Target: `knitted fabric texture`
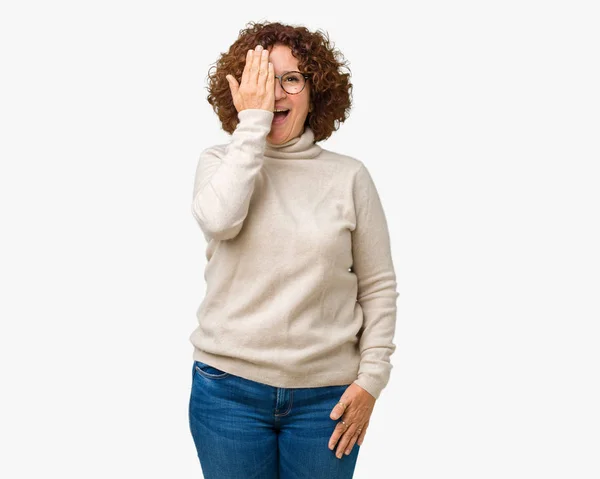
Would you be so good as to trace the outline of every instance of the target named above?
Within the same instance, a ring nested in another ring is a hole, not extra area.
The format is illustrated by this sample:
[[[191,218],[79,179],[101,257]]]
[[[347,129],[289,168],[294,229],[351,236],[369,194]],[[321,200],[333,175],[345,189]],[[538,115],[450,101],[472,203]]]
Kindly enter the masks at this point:
[[[394,341],[398,293],[386,218],[376,187],[365,165],[357,159],[321,148],[315,143],[313,131],[306,126],[302,135],[281,145],[273,145],[266,140],[274,114],[266,110],[248,109],[238,113],[239,123],[228,144],[213,146],[202,151],[197,166],[193,191],[192,212],[206,239],[205,296],[197,311],[198,325],[190,336],[194,359],[235,375],[276,387],[291,388],[328,386],[355,383],[377,398],[388,383],[392,367],[390,358],[396,348]]]

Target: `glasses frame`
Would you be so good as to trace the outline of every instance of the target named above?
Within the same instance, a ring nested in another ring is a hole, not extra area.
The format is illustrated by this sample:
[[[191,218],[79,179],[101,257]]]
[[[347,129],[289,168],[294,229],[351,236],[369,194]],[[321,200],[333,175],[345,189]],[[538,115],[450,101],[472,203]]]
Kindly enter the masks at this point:
[[[306,80],[308,80],[310,76],[299,71],[290,71],[280,75],[274,75],[274,77],[278,79],[281,87],[287,94],[294,95],[298,94],[302,92],[306,86]],[[298,73],[304,77],[305,81],[303,86],[301,90],[295,93],[291,93],[287,91],[283,85],[282,78],[291,73]]]

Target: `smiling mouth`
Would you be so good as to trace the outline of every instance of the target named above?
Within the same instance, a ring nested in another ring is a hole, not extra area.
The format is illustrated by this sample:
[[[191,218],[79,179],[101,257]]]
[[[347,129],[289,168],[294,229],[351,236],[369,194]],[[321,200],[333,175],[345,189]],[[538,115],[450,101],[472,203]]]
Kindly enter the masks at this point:
[[[274,117],[272,123],[273,124],[279,124],[284,123],[290,112],[290,110],[288,110],[284,112],[274,112]]]

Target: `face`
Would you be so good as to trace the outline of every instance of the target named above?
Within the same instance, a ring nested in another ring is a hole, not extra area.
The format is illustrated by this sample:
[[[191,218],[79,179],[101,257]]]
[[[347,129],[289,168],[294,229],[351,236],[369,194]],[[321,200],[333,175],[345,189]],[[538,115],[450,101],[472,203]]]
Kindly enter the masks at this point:
[[[310,99],[310,85],[308,80],[303,90],[297,94],[289,94],[282,89],[279,79],[275,78],[275,109],[290,109],[289,113],[283,122],[278,124],[272,124],[270,133],[267,137],[267,141],[273,144],[282,144],[300,135],[304,132],[304,124],[309,111]],[[275,75],[282,75],[287,72],[292,71],[300,71],[298,64],[298,60],[293,56],[290,47],[279,44],[275,44],[270,48],[269,61],[273,64]]]

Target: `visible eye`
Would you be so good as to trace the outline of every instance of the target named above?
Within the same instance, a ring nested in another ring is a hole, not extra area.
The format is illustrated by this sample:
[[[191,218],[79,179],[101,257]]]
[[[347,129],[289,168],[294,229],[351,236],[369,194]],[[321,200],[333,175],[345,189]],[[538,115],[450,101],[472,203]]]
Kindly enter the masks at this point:
[[[301,82],[302,79],[303,78],[296,74],[292,75],[288,75],[284,77],[284,81],[287,82],[294,83]]]

